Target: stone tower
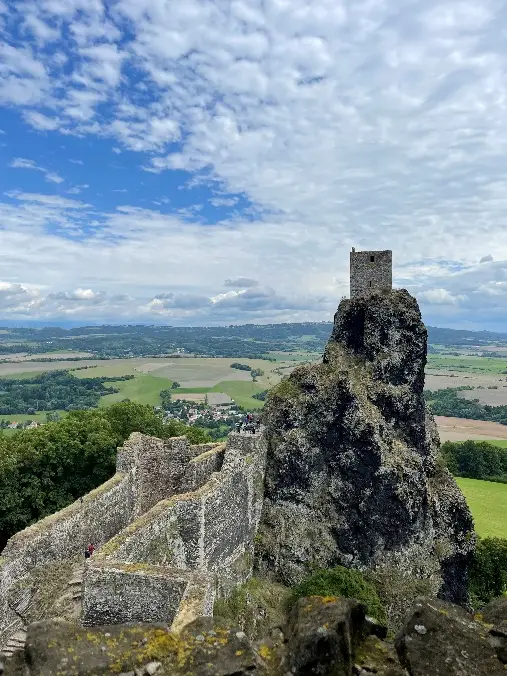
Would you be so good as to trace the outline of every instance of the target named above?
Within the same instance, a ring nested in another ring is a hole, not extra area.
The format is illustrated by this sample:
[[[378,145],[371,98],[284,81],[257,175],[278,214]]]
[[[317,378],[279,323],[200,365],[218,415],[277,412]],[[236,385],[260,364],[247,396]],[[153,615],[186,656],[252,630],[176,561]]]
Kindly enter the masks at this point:
[[[356,252],[354,247],[350,254],[350,298],[368,295],[376,291],[383,290],[392,290],[392,250],[374,251],[366,251]]]

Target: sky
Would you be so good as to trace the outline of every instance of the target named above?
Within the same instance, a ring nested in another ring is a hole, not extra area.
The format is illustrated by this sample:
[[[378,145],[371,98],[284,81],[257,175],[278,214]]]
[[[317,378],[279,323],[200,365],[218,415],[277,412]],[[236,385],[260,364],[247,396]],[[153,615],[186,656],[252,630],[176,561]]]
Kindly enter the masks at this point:
[[[393,249],[395,285],[416,295],[427,324],[457,328],[507,330],[507,5],[501,0],[47,0],[0,0],[0,321],[201,325],[330,320],[342,296],[348,295],[349,251]]]

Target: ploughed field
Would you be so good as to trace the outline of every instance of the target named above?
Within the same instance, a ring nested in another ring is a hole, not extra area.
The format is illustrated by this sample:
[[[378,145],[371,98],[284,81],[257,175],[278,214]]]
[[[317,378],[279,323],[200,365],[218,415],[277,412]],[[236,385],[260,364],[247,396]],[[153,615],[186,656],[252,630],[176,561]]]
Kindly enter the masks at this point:
[[[439,433],[441,442],[448,441],[464,441],[470,439],[482,441],[497,440],[507,440],[507,425],[491,422],[461,418],[440,416],[435,416],[435,419]]]

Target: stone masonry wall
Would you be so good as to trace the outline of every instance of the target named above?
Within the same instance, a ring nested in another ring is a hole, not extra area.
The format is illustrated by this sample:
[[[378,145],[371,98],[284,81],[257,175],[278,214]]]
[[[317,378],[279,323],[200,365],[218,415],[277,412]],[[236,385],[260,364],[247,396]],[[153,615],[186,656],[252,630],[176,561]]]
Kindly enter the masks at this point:
[[[17,602],[13,590],[14,585],[28,576],[39,566],[59,561],[81,558],[87,545],[92,542],[100,549],[107,542],[126,527],[137,516],[161,500],[200,480],[205,481],[211,472],[220,468],[223,455],[223,444],[208,444],[191,446],[186,438],[182,437],[165,441],[134,433],[118,451],[116,473],[111,479],[78,501],[16,534],[9,540],[0,558],[0,648],[14,631],[22,625],[22,620],[15,611]],[[203,465],[196,463],[192,470],[187,472],[190,460],[201,455],[207,455]],[[31,602],[28,597],[24,602]]]
[[[352,251],[350,254],[350,299],[370,294],[380,290],[392,290],[392,251],[386,250],[384,251],[364,251],[358,252]]]
[[[150,621],[178,622],[178,618],[189,612],[189,597],[202,615],[212,612],[212,598],[194,581],[192,570],[199,576],[211,576],[213,593],[227,594],[232,587],[248,579],[252,568],[254,539],[262,508],[264,467],[266,450],[262,436],[230,434],[221,471],[210,473],[221,463],[220,456],[223,450],[213,449],[190,461],[186,479],[188,486],[194,485],[208,473],[209,480],[196,490],[161,501],[110,541],[90,562],[84,578],[83,605],[83,623],[87,625],[101,624],[106,616],[109,622]],[[164,597],[163,604],[147,601],[140,606],[138,601],[145,596],[149,599]],[[123,575],[126,583],[120,582]],[[190,595],[190,584],[194,590]]]
[[[89,542],[93,542],[100,546],[127,525],[132,518],[134,503],[131,476],[122,472],[117,474],[110,480],[84,497],[83,502],[79,501],[14,535],[9,541],[2,553],[0,568],[0,647],[10,630],[22,625],[21,621],[13,609],[13,599],[10,592],[13,585],[40,565],[81,556]]]

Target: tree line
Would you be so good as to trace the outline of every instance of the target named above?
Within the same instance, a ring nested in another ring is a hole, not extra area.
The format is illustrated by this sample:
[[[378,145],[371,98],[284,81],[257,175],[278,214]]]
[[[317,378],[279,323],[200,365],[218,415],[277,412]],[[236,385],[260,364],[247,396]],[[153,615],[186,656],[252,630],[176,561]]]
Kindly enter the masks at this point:
[[[463,442],[446,442],[441,445],[441,453],[447,467],[454,476],[507,483],[507,450],[484,441],[477,441],[470,440]]]
[[[45,411],[61,409],[66,410],[79,410],[97,407],[101,397],[107,394],[118,392],[117,388],[107,386],[103,383],[133,379],[133,375],[93,378],[77,378],[65,370],[44,372],[28,379],[0,378],[0,414],[34,414],[38,411]]]
[[[458,396],[458,393],[463,390],[472,390],[472,387],[463,386],[456,388],[447,388],[435,391],[425,391],[425,398],[428,406],[434,415],[464,418],[496,422],[507,425],[507,405],[493,406],[480,404],[478,399],[469,400]]]

